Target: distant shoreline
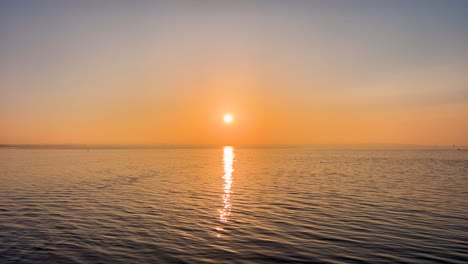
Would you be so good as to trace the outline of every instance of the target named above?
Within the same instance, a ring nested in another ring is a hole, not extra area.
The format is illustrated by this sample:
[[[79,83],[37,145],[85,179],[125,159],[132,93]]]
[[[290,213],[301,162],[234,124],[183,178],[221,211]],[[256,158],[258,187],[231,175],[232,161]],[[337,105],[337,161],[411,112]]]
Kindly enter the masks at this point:
[[[220,148],[228,145],[150,145],[97,145],[75,144],[0,144],[0,149],[203,149]],[[346,144],[338,145],[311,145],[306,144],[302,145],[231,145],[238,148],[305,148],[328,149],[416,149],[459,150],[464,150],[468,149],[468,146],[444,146],[422,145],[376,144],[354,144],[344,145]]]

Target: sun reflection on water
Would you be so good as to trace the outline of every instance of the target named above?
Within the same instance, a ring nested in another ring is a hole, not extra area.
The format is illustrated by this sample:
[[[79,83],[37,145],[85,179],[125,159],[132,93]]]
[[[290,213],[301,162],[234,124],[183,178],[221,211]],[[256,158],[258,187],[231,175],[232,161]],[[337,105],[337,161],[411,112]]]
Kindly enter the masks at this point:
[[[223,177],[224,181],[223,190],[223,208],[218,210],[220,214],[219,218],[222,223],[227,223],[230,215],[232,205],[231,204],[231,195],[232,193],[231,188],[233,180],[232,176],[233,168],[234,156],[233,147],[227,146],[224,149],[223,161],[224,169],[224,173]]]

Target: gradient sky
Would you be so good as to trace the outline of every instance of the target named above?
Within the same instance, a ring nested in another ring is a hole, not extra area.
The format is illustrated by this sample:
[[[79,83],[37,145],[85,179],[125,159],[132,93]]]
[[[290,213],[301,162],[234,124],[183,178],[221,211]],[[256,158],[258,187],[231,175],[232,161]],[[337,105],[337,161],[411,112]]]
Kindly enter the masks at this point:
[[[342,1],[39,1],[0,1],[0,144],[365,144],[369,143],[447,145],[468,145],[468,1]],[[222,117],[228,111],[236,118],[231,125],[223,124]]]

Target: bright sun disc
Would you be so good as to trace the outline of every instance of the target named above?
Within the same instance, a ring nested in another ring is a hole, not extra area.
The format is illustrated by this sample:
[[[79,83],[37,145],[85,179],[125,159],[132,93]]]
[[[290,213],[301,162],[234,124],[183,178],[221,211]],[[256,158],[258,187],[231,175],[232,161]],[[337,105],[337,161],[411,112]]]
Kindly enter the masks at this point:
[[[227,113],[224,117],[224,122],[227,123],[231,123],[233,119],[232,115],[228,114]]]

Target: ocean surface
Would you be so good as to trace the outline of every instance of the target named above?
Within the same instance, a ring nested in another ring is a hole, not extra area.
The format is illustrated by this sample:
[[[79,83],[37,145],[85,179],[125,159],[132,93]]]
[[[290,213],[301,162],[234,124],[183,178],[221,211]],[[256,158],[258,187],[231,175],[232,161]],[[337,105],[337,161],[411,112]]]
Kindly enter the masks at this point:
[[[0,263],[468,263],[468,150],[446,150],[269,148],[219,147],[215,148],[119,149],[0,149]]]

